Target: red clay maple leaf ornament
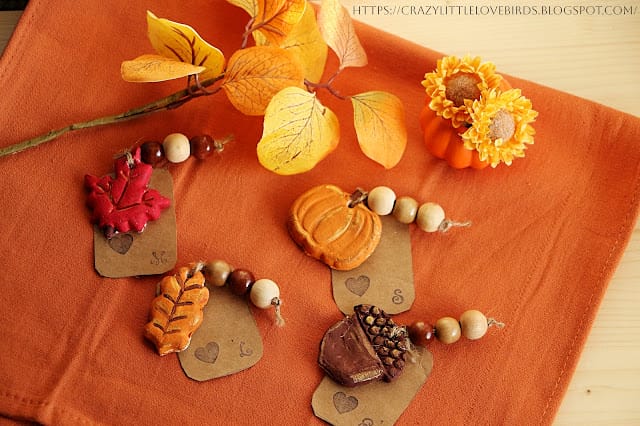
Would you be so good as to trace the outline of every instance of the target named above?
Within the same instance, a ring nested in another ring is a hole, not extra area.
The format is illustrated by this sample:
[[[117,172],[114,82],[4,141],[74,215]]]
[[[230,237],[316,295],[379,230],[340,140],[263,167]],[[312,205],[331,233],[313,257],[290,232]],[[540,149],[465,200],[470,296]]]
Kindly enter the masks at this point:
[[[92,211],[91,222],[99,226],[108,240],[118,232],[127,232],[131,231],[142,232],[149,221],[158,219],[162,211],[170,206],[170,200],[147,186],[153,171],[153,167],[140,161],[140,149],[136,148],[133,153],[128,152],[114,161],[115,177],[108,175],[99,178],[92,175],[85,175],[85,186],[88,191],[87,205]]]

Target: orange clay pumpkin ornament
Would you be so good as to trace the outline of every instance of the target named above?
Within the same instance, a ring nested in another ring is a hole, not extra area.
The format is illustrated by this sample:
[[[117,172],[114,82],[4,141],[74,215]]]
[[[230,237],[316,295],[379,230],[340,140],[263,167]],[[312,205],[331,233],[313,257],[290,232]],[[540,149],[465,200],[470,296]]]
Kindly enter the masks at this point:
[[[291,208],[287,226],[292,239],[309,255],[325,263],[333,269],[342,270],[350,270],[360,265],[371,255],[379,243],[381,236],[382,225],[379,217],[351,194],[344,192],[335,185],[320,185],[309,190],[300,196],[294,203]]]
[[[325,184],[313,188],[302,194],[292,205],[287,223],[288,230],[292,238],[303,250],[306,254],[337,270],[351,270],[359,266],[368,259],[380,242],[382,227],[380,216],[393,215],[398,222],[405,224],[415,223],[425,233],[447,233],[451,228],[471,226],[471,221],[459,222],[447,218],[444,209],[436,202],[426,202],[422,204],[408,196],[397,197],[391,188],[384,186],[376,186],[369,192],[359,189],[350,194],[333,185]]]

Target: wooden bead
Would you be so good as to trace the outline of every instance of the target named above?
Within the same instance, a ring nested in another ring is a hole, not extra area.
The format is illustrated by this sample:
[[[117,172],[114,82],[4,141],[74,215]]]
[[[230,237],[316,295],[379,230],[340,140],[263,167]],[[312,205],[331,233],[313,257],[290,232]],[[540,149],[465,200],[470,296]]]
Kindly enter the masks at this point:
[[[197,158],[202,160],[209,156],[213,152],[214,148],[214,141],[212,137],[208,135],[200,135],[191,138],[189,142],[190,142],[190,146],[191,154]]]
[[[414,199],[410,197],[406,196],[402,196],[397,199],[395,205],[393,209],[393,214],[396,219],[401,223],[408,224],[412,223],[415,219],[417,214],[418,208],[418,202]]]
[[[461,335],[461,330],[460,325],[456,319],[451,317],[444,317],[436,321],[435,327],[435,335],[438,340],[443,343],[448,344],[455,343],[460,339]]]
[[[394,192],[391,188],[384,186],[379,186],[372,189],[369,193],[367,199],[367,204],[370,209],[379,215],[387,215],[391,213],[394,207],[394,204],[396,200],[396,196]]]
[[[409,337],[411,341],[414,345],[419,346],[425,347],[429,341],[433,339],[434,335],[433,331],[434,329],[433,325],[427,324],[421,321],[418,321],[411,324],[408,328]]]
[[[461,315],[460,320],[462,335],[471,340],[479,339],[485,335],[488,329],[488,322],[486,316],[478,310],[468,310]]]
[[[159,142],[155,141],[148,141],[140,144],[140,149],[141,161],[154,167],[161,164],[165,159],[163,147]]]
[[[266,309],[272,306],[272,302],[275,298],[279,298],[280,292],[279,288],[275,282],[269,279],[263,278],[254,282],[251,288],[250,297],[251,302],[257,307],[262,309]]]
[[[235,269],[228,275],[227,279],[227,283],[229,287],[233,294],[240,296],[245,295],[249,291],[255,280],[254,275],[250,271],[242,269]]]
[[[170,163],[179,163],[187,160],[190,155],[190,148],[189,139],[184,134],[178,133],[173,133],[166,136],[163,142],[163,146],[166,158]]]
[[[206,282],[214,286],[220,287],[224,286],[229,275],[233,269],[228,263],[222,260],[214,260],[205,264],[204,269],[204,273]]]
[[[434,232],[438,231],[440,226],[445,219],[445,213],[442,207],[435,203],[428,202],[419,207],[416,218],[416,223],[419,228],[426,232]]]

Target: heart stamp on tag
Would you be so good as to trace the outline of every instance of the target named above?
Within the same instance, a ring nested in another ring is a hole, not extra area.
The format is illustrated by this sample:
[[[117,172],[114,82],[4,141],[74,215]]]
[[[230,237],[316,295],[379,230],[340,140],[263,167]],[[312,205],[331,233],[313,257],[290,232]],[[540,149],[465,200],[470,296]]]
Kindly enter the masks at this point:
[[[113,236],[112,238],[108,240],[108,244],[111,248],[111,249],[120,254],[123,255],[127,253],[131,247],[133,243],[134,238],[131,234],[127,233],[120,233]]]
[[[333,297],[339,309],[346,315],[350,314],[354,305],[369,304],[380,307],[390,314],[396,314],[410,309],[415,298],[415,294],[410,233],[408,226],[399,222],[392,216],[381,216],[384,231],[377,248],[367,260],[356,268],[348,271],[331,269]]]
[[[352,411],[357,408],[358,404],[358,399],[353,396],[348,396],[344,392],[338,391],[333,396],[333,402],[334,406],[338,413],[343,414]]]
[[[204,347],[199,347],[196,349],[194,354],[197,359],[203,362],[211,364],[215,363],[218,357],[220,349],[218,343],[212,341],[207,343]]]
[[[358,296],[364,295],[369,288],[370,284],[370,280],[368,276],[364,275],[361,275],[356,278],[351,277],[346,280],[345,283],[346,288],[352,293]]]
[[[255,319],[246,299],[239,297],[232,293],[228,286],[220,287],[211,286],[210,291],[210,297],[203,313],[204,319],[201,327],[193,333],[190,346],[183,351],[178,353],[180,364],[187,377],[197,381],[205,381],[233,374],[246,369],[256,364],[261,358],[263,354],[263,346],[260,333]],[[221,328],[220,324],[226,325]]]
[[[353,426],[394,425],[422,387],[431,371],[433,364],[433,357],[427,349],[416,346],[412,362],[407,362],[401,376],[392,382],[379,381],[360,386],[352,387],[343,386],[325,375],[314,392],[312,398],[312,408],[315,415],[326,422],[335,426]]]

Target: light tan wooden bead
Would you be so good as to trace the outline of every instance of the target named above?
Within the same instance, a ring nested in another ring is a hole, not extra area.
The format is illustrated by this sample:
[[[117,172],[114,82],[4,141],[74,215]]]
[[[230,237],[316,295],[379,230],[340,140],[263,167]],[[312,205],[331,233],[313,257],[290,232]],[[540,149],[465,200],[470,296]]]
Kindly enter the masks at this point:
[[[390,214],[393,210],[396,199],[396,195],[391,188],[384,186],[379,186],[374,188],[368,193],[367,200],[367,205],[372,211],[381,216]]]
[[[178,133],[173,133],[166,136],[163,142],[163,147],[166,159],[172,163],[179,163],[187,160],[190,155],[190,146],[189,139],[184,134]]]
[[[393,214],[396,219],[400,222],[406,224],[410,224],[415,220],[417,213],[419,204],[416,200],[410,197],[406,196],[402,196],[397,199],[393,210]]]
[[[442,207],[435,203],[428,202],[421,205],[418,210],[416,218],[416,223],[419,228],[426,232],[434,232],[438,231],[440,226],[445,219],[445,213]]]
[[[434,328],[435,328],[435,335],[438,340],[443,343],[448,344],[455,343],[460,339],[461,335],[461,330],[460,325],[456,319],[451,317],[442,317],[436,321]]]
[[[486,316],[478,310],[468,310],[461,315],[460,320],[462,335],[471,340],[479,339],[485,335],[488,329],[488,322]]]
[[[204,273],[207,284],[208,283],[215,286],[220,287],[224,286],[229,275],[234,269],[226,262],[222,260],[214,260],[205,264],[204,269]]]
[[[250,292],[250,300],[255,306],[262,309],[266,309],[272,306],[273,298],[279,298],[280,293],[279,288],[275,282],[269,279],[263,278],[255,281],[252,286]]]

